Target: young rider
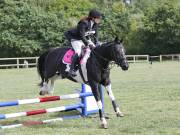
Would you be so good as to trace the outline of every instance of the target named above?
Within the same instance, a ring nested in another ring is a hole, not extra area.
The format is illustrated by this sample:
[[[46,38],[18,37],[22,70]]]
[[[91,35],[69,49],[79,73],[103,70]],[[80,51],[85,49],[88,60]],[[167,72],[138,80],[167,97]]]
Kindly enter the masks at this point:
[[[98,41],[98,24],[100,23],[101,17],[101,13],[98,11],[94,9],[92,11],[91,9],[88,16],[84,18],[79,21],[76,27],[69,30],[65,33],[66,38],[70,41],[73,48],[75,52],[75,54],[73,56],[72,63],[70,67],[69,74],[71,76],[76,76],[75,69],[76,62],[77,62],[80,56],[82,51],[82,47],[85,46],[89,46],[91,49],[95,47],[95,46]],[[93,37],[94,43],[91,40]]]

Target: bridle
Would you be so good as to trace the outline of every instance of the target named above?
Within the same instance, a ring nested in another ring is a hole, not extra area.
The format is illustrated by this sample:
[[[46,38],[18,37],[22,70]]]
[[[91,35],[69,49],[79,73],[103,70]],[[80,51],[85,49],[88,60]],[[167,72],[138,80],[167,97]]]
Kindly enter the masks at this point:
[[[119,66],[120,63],[118,63],[118,58],[116,57],[115,50],[115,46],[111,44],[114,42],[112,42],[108,45],[112,45],[113,47],[110,55],[115,59],[115,61],[111,61],[110,63],[110,60],[101,55],[94,50],[91,50],[92,53],[96,56],[102,60],[106,62],[108,62],[108,67],[106,68],[101,68],[104,70],[108,70],[112,69],[115,65],[115,63]],[[97,60],[101,63],[101,62],[98,58]]]
[[[101,67],[104,71],[108,71],[112,69],[115,65],[115,62],[114,61],[110,61],[110,60],[97,53],[93,50],[92,49],[92,53],[99,58],[107,62],[108,62],[108,67],[107,68]],[[98,59],[96,60],[100,63],[102,62]]]
[[[115,62],[119,67],[121,65],[122,61],[123,61],[127,58],[123,57],[117,58],[115,54],[116,53],[112,53],[115,60]],[[111,51],[114,52],[115,52],[115,50]],[[122,48],[124,47],[122,46],[121,44]],[[113,49],[115,48],[114,46]],[[121,53],[123,53],[122,51]],[[124,51],[124,50],[123,49],[123,51]]]

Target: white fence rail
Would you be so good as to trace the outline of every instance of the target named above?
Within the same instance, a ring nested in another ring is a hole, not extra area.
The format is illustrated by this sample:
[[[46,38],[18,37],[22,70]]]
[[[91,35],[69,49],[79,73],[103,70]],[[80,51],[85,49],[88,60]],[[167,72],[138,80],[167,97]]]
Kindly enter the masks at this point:
[[[18,68],[18,69],[23,67],[24,68],[32,67],[36,67],[38,59],[38,57],[21,57],[19,58],[0,58],[0,68]],[[128,62],[133,63],[146,62],[148,63],[153,61],[157,61],[161,62],[169,60],[174,61],[179,61],[180,63],[180,54],[170,54],[166,55],[153,56],[145,55],[128,55],[126,56],[128,60]]]
[[[159,56],[160,62],[167,60],[178,61],[180,61],[180,54],[169,54],[165,55],[161,55]]]
[[[132,63],[141,62],[149,62],[149,55],[128,55],[126,56],[128,60],[128,62],[134,62]]]
[[[9,67],[18,68],[18,69],[22,67],[28,68],[29,67],[35,67],[37,64],[38,57],[21,57],[19,58],[0,58],[0,68],[7,68]]]

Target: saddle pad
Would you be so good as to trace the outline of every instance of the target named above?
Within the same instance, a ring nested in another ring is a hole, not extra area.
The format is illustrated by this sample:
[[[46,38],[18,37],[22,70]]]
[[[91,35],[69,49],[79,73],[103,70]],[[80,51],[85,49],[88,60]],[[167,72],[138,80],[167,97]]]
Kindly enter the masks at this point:
[[[72,62],[72,57],[75,53],[76,52],[72,49],[69,49],[65,54],[62,60],[64,62],[62,63],[69,64],[69,66]],[[79,63],[81,64],[85,64],[86,63],[88,58],[89,58],[90,53],[90,49],[85,49],[84,52],[85,50],[84,54],[85,53],[83,57],[81,57]]]
[[[65,54],[63,58],[63,62],[69,64],[73,63],[72,62],[72,57],[75,53],[74,50],[70,49],[65,53]]]

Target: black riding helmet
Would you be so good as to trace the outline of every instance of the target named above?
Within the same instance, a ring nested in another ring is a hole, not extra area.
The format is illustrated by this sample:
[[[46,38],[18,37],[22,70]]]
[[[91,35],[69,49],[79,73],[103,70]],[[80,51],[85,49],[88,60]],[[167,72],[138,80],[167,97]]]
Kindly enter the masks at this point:
[[[101,17],[101,13],[98,11],[94,9],[93,9],[91,10],[90,11],[88,17],[93,18],[100,18]]]

